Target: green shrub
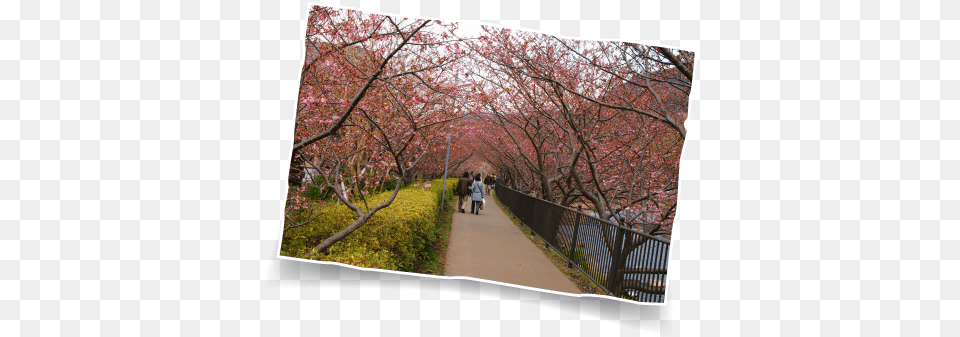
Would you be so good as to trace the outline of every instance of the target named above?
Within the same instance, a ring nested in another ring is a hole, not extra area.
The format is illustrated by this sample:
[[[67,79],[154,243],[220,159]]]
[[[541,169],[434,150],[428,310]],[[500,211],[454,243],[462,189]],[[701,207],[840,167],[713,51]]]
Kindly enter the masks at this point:
[[[378,212],[361,227],[332,246],[324,253],[313,258],[318,260],[337,262],[362,267],[406,271],[412,271],[418,262],[430,258],[433,253],[431,246],[441,234],[441,229],[437,225],[442,179],[429,181],[431,188],[423,188],[424,183],[414,184],[401,188],[392,204]],[[284,233],[280,254],[287,256],[305,258],[309,251],[323,240],[335,234],[356,220],[356,213],[344,205],[318,206],[323,213],[309,225],[291,229]],[[387,200],[392,192],[392,190],[378,194],[366,196],[367,205],[372,207]],[[447,179],[448,188],[447,200],[451,200],[449,192],[456,185],[456,180]],[[355,199],[354,204],[365,210],[364,202]]]
[[[328,189],[324,191],[313,185],[308,185],[305,189],[303,195],[305,197],[317,201],[327,200],[333,195],[333,191]]]
[[[328,188],[326,188],[324,178],[319,176],[314,178],[314,181],[306,183],[302,196],[315,201],[336,201],[337,199],[332,190]],[[381,185],[374,186],[373,190],[378,191],[387,191],[392,192],[397,183],[395,180],[384,181]],[[360,191],[367,187],[366,183],[360,182],[357,187]],[[295,189],[291,189],[288,193],[294,193]]]

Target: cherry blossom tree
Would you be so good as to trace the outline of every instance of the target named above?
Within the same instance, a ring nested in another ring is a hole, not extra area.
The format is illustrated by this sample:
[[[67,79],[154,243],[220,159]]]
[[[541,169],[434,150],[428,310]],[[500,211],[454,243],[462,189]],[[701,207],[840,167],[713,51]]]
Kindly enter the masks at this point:
[[[675,203],[679,154],[686,131],[681,122],[685,119],[693,57],[691,53],[625,43],[569,41],[534,33],[516,32],[505,29],[485,29],[485,38],[471,44],[482,83],[475,85],[486,92],[485,107],[493,117],[491,123],[500,126],[500,135],[483,137],[490,158],[503,164],[519,163],[518,167],[501,169],[520,183],[537,180],[541,197],[565,206],[585,198],[600,217],[635,226],[648,234],[669,235]],[[512,145],[513,151],[502,150],[507,145]]]
[[[538,197],[567,206],[583,199],[599,217],[633,228],[649,235],[669,238],[675,213],[679,157],[686,131],[683,125],[692,77],[693,53],[626,43],[570,41],[533,33],[515,32],[504,29],[485,29],[484,38],[471,44],[482,80],[476,86],[485,92],[485,108],[492,117],[488,119],[500,134],[483,136],[484,156],[508,176],[514,186],[525,192],[531,185],[538,185]],[[647,241],[647,237],[639,236],[627,241],[621,253],[624,258]],[[602,236],[609,252],[614,252],[614,233],[610,227],[603,227]],[[623,279],[618,286],[639,289],[646,286],[625,279],[622,272],[607,278]],[[635,272],[621,267],[610,270]]]
[[[457,36],[457,25],[429,20],[411,20],[315,6],[309,18],[290,174],[287,229],[303,225],[316,218],[314,199],[303,197],[307,187],[318,189],[356,212],[356,220],[338,233],[324,240],[308,255],[312,258],[360,227],[378,211],[392,204],[402,184],[443,174],[448,137],[451,145],[449,170],[455,178],[461,170],[496,171],[500,183],[566,207],[584,206],[598,217],[644,233],[627,241],[621,253],[624,258],[652,237],[670,238],[676,207],[679,159],[686,133],[684,125],[694,66],[693,52],[628,43],[566,40],[540,34],[485,27],[478,36]],[[391,198],[377,205],[368,205],[364,196],[384,190],[392,182]],[[627,279],[622,271],[616,278],[621,289],[660,290]],[[614,232],[606,226],[602,233],[607,250],[614,253]],[[613,268],[629,273],[658,271]],[[308,170],[315,179],[304,179]]]
[[[427,20],[411,20],[380,15],[366,15],[356,11],[314,7],[309,16],[306,40],[307,52],[302,75],[292,158],[292,171],[311,169],[317,174],[315,186],[333,194],[336,200],[357,213],[357,219],[341,231],[322,241],[307,255],[312,258],[363,225],[374,214],[392,203],[402,185],[403,177],[417,166],[453,130],[443,127],[467,114],[456,105],[461,87],[455,80],[458,60],[465,54],[457,49],[453,35],[456,25]],[[388,181],[394,181],[393,194],[385,201],[376,205],[368,205],[364,197]],[[295,181],[291,183],[288,211],[310,209]],[[292,223],[288,228],[310,222],[310,218],[288,219]]]

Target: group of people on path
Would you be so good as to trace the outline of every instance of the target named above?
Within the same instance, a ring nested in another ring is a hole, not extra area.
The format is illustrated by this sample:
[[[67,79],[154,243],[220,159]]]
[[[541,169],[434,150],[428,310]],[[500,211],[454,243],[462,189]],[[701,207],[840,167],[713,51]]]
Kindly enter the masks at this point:
[[[483,198],[485,194],[490,194],[491,188],[496,182],[496,175],[488,175],[481,183],[481,174],[477,173],[471,178],[472,172],[464,172],[462,177],[458,181],[457,191],[459,196],[458,208],[461,213],[465,213],[463,205],[466,196],[470,194],[471,200],[471,213],[478,215],[484,200]]]

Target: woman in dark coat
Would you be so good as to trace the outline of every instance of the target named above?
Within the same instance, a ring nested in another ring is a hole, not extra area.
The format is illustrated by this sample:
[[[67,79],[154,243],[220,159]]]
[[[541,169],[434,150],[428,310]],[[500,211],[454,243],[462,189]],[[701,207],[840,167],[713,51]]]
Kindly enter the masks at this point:
[[[463,204],[466,198],[470,193],[470,189],[469,188],[473,181],[470,177],[468,172],[464,171],[463,176],[459,180],[457,190],[459,198],[458,204],[458,208],[461,213],[465,213],[464,211]]]

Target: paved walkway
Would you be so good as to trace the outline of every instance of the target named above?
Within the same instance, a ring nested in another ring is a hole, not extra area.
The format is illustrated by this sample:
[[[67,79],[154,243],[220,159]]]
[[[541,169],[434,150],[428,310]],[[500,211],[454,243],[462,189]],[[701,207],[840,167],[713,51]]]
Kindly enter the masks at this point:
[[[455,213],[453,218],[450,241],[446,259],[445,276],[464,276],[557,291],[580,294],[579,289],[527,238],[497,205],[492,196],[486,196],[487,202],[479,215],[469,214],[469,197],[464,203],[466,213]]]

